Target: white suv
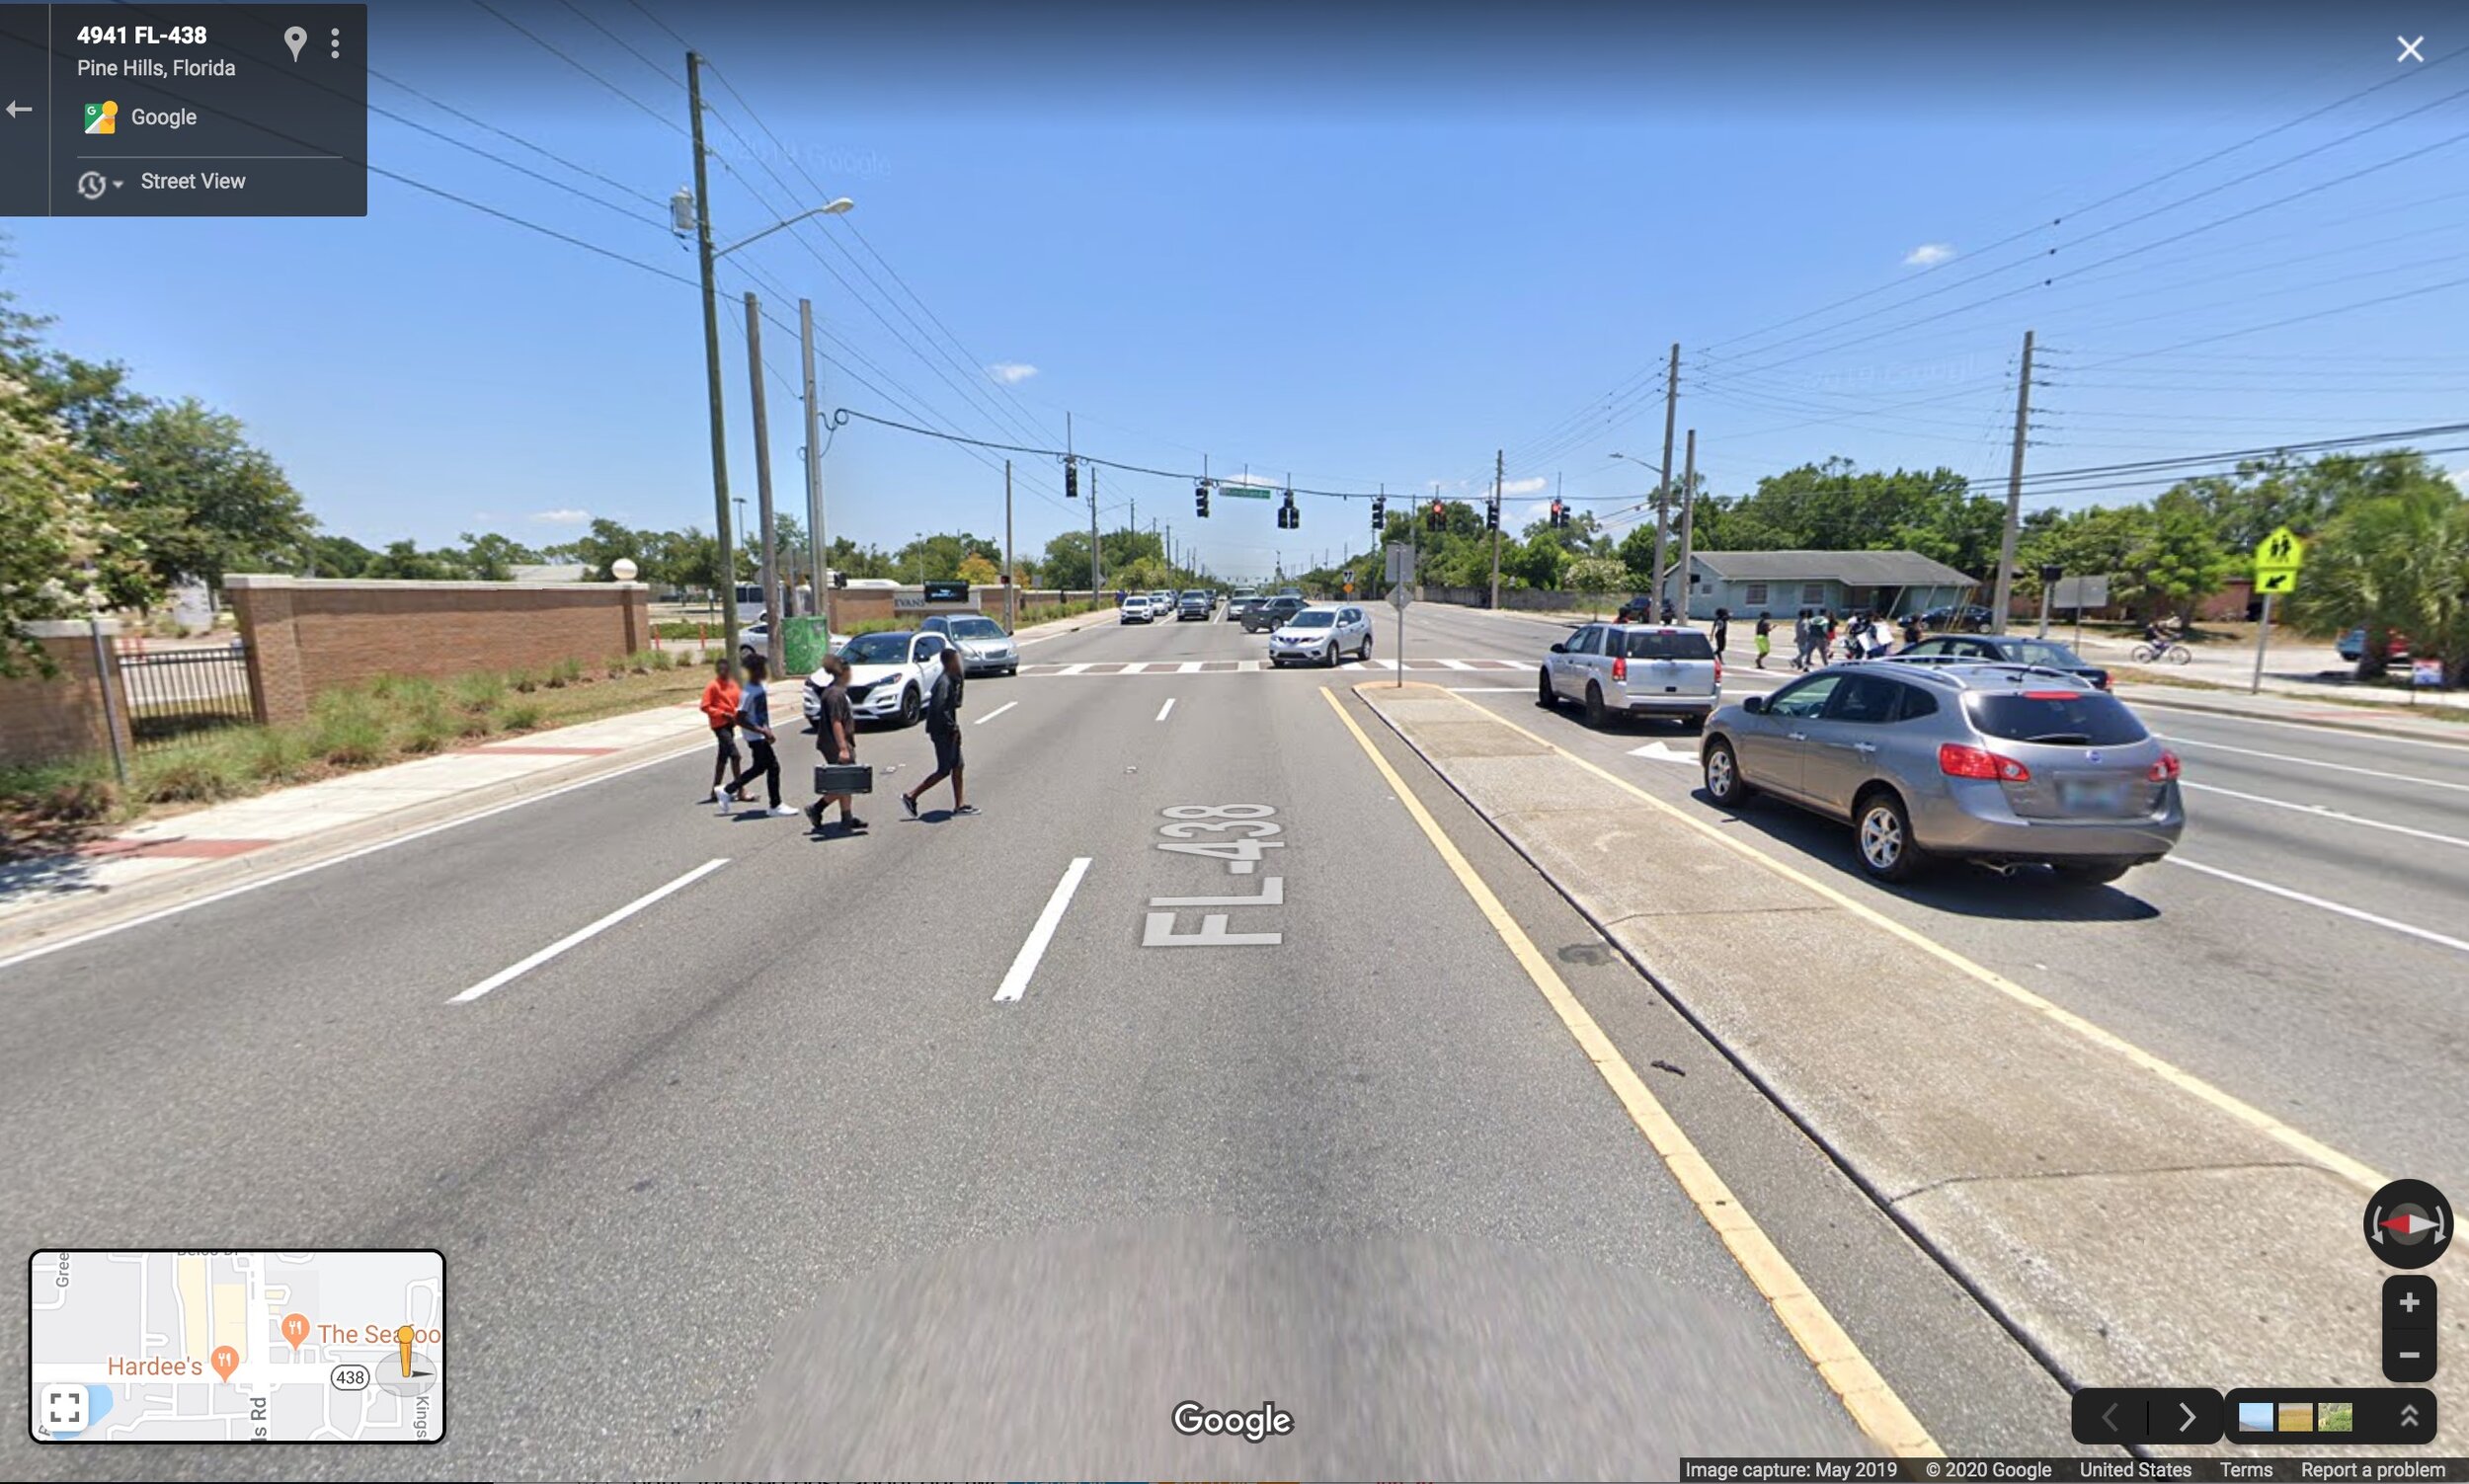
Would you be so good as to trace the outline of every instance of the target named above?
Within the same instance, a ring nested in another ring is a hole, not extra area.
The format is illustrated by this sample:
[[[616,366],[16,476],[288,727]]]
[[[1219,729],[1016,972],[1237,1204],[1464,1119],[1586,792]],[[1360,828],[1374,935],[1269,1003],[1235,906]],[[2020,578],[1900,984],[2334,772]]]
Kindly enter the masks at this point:
[[[1670,718],[1695,731],[1720,702],[1721,663],[1705,633],[1687,626],[1600,623],[1582,626],[1568,640],[1552,646],[1539,674],[1538,704],[1551,708],[1563,699],[1582,702],[1589,725],[1601,726],[1613,715]]]
[[[1119,624],[1147,623],[1153,621],[1152,600],[1147,594],[1133,593],[1124,599],[1119,609]]]
[[[1270,637],[1269,657],[1273,666],[1287,663],[1314,661],[1333,667],[1344,654],[1360,660],[1370,658],[1373,645],[1372,628],[1362,608],[1349,605],[1334,607],[1311,607],[1295,612]]]

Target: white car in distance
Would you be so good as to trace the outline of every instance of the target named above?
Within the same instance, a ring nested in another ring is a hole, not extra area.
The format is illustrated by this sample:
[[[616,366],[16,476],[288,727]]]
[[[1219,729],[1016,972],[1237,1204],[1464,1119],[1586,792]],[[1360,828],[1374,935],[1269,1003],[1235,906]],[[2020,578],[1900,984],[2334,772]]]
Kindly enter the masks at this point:
[[[1334,668],[1344,654],[1360,660],[1369,660],[1373,646],[1372,627],[1362,608],[1353,604],[1330,607],[1308,607],[1293,614],[1270,635],[1269,658],[1273,667],[1290,662],[1316,662]]]

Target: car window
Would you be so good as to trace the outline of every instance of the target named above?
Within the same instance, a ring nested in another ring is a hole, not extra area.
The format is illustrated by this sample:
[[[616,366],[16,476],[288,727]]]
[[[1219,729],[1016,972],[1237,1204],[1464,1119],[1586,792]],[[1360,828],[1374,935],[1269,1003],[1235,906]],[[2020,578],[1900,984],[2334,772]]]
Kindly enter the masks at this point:
[[[933,634],[923,634],[918,637],[913,657],[920,662],[936,658],[945,647],[945,641],[941,636]]]
[[[1821,710],[1843,677],[1835,674],[1820,674],[1794,683],[1776,692],[1768,705],[1769,715],[1803,718],[1814,716]]]
[[[1900,686],[1902,693],[1902,708],[1894,719],[1899,722],[1916,720],[1937,714],[1940,709],[1936,697],[1923,687],[1914,685]]]
[[[877,633],[860,636],[851,641],[843,652],[843,658],[855,664],[899,663],[908,652],[909,636],[895,633]]]
[[[1942,656],[1951,653],[1951,642],[1943,639],[1927,639],[1907,648],[1905,653],[1915,655],[1931,655]]]
[[[1597,653],[1602,631],[1598,626],[1589,625],[1580,628],[1566,644],[1566,652],[1575,655],[1592,655]]]
[[[1341,621],[1350,624],[1363,622],[1363,615],[1360,609],[1353,608],[1343,609],[1340,615]]]
[[[1881,724],[1894,720],[1901,698],[1902,684],[1871,673],[1847,676],[1834,690],[1824,714],[1827,720],[1851,723]]]
[[[2131,712],[2111,694],[2092,690],[2034,690],[1998,694],[1978,694],[1969,698],[1966,712],[1973,726],[1987,736],[2012,741],[2110,747],[2144,741],[2148,734]]]
[[[1707,634],[1694,630],[1658,631],[1627,631],[1620,636],[1627,658],[1633,660],[1712,660],[1714,653]]]

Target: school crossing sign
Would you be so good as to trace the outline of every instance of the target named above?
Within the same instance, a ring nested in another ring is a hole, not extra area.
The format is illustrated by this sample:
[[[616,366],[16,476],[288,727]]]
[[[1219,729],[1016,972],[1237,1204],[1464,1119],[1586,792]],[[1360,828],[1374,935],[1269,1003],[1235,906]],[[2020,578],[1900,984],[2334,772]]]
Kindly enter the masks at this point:
[[[2291,592],[2304,556],[2304,542],[2283,525],[2264,539],[2255,550],[2255,591],[2266,596]]]

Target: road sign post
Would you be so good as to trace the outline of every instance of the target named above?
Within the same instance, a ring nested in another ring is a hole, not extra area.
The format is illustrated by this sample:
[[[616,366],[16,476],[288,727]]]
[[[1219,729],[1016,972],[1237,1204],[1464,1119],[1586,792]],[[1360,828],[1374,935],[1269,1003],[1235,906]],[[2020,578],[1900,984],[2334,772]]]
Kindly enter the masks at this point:
[[[1417,550],[1409,543],[1394,542],[1386,545],[1386,577],[1391,585],[1390,600],[1396,613],[1396,652],[1393,662],[1395,667],[1394,686],[1401,687],[1404,662],[1403,619],[1407,607],[1412,600],[1412,589],[1417,568]]]
[[[2262,595],[2263,603],[2254,669],[2249,694],[2260,693],[2275,597],[2292,591],[2303,561],[2305,543],[2284,525],[2262,540],[2255,551],[2255,590]]]

